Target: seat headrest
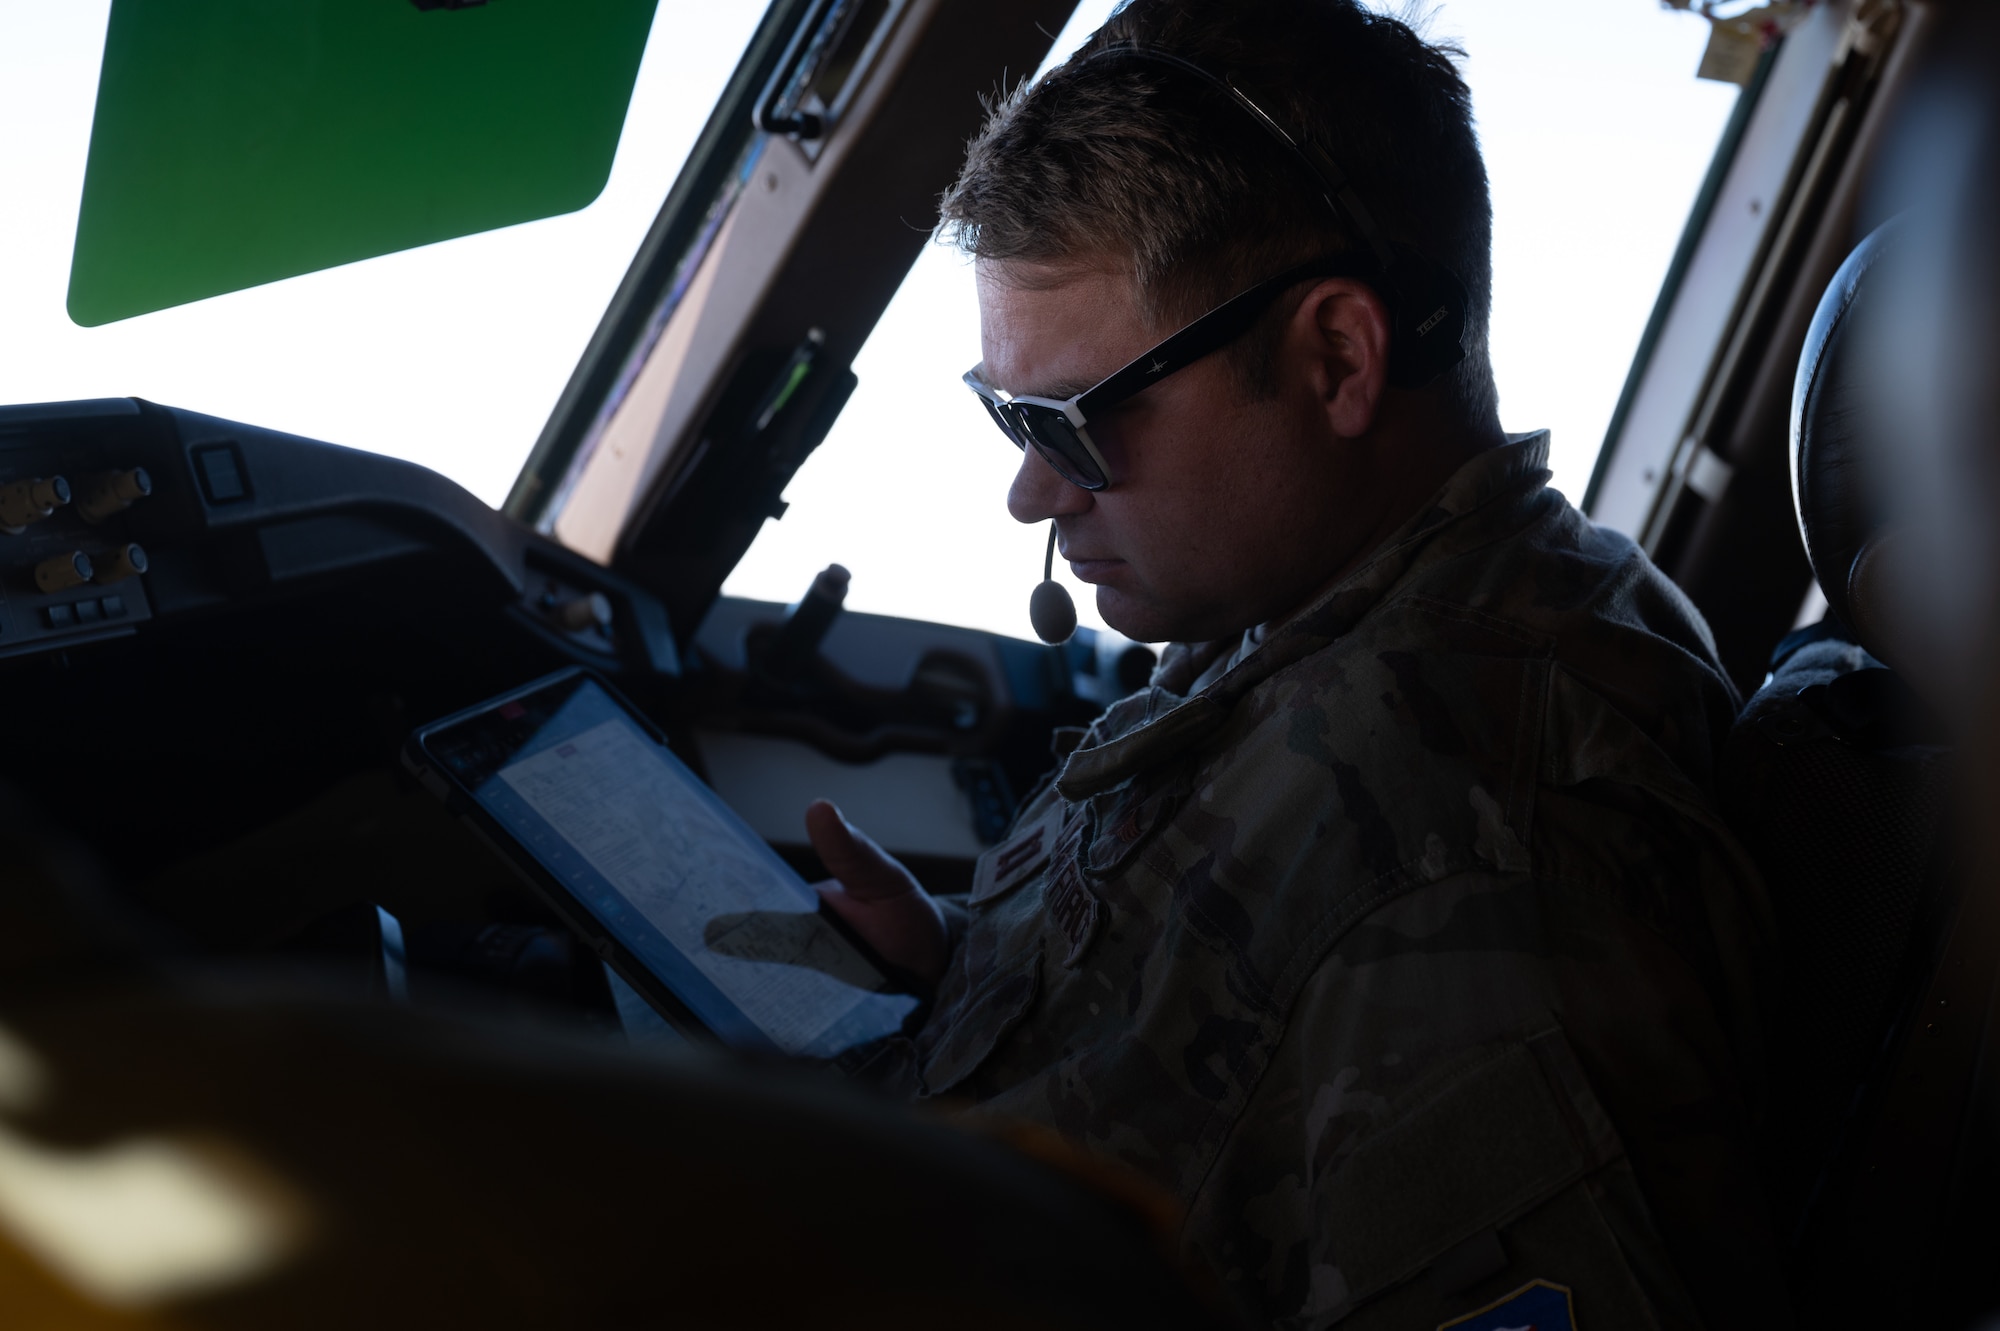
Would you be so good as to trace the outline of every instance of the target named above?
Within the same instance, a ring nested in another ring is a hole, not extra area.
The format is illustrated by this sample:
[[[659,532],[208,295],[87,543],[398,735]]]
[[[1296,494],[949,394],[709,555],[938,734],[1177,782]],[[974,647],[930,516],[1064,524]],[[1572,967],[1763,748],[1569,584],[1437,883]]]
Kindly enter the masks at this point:
[[[1875,438],[1863,408],[1865,395],[1856,328],[1870,304],[1883,304],[1879,291],[1871,300],[1870,287],[1882,281],[1873,276],[1894,242],[1895,221],[1872,232],[1845,260],[1822,296],[1809,329],[1794,384],[1790,429],[1793,494],[1801,535],[1816,578],[1832,610],[1847,624],[1860,630],[1849,595],[1857,560],[1888,518],[1881,487],[1875,479],[1885,441]]]

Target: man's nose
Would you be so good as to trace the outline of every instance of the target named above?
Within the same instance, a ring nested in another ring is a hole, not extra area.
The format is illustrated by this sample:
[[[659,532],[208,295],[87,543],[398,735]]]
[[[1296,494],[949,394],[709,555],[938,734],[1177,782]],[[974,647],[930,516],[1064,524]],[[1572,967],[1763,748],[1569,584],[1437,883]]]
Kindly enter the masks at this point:
[[[1008,492],[1007,504],[1010,514],[1019,522],[1030,524],[1086,511],[1094,501],[1091,493],[1063,479],[1033,447],[1022,449],[1022,460]]]

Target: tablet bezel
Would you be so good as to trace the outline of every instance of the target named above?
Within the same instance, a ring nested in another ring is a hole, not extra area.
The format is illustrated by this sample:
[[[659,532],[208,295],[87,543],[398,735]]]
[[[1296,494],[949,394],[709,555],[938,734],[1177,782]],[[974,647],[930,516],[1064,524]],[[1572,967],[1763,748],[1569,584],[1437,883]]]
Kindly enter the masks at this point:
[[[512,867],[561,920],[680,1034],[705,1044],[776,1055],[782,1052],[724,990],[716,989],[754,1038],[753,1042],[725,1041],[582,901],[562,878],[549,869],[427,746],[438,735],[478,721],[508,705],[570,683],[595,684],[642,734],[673,755],[673,747],[659,728],[603,677],[584,667],[568,667],[417,728],[404,745],[403,762],[427,790],[439,797]],[[856,948],[892,985],[898,978],[864,948]],[[688,771],[712,799],[713,793],[690,766]],[[851,947],[856,942],[846,930],[839,930]]]

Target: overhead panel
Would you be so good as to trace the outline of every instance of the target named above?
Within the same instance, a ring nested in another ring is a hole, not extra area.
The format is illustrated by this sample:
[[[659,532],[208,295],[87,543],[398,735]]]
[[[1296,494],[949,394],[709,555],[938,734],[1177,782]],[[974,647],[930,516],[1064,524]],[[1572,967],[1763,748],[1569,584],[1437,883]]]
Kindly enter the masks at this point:
[[[609,174],[657,0],[165,0],[114,0],[108,27],[67,299],[75,323],[97,325],[354,261],[583,208],[600,193]]]

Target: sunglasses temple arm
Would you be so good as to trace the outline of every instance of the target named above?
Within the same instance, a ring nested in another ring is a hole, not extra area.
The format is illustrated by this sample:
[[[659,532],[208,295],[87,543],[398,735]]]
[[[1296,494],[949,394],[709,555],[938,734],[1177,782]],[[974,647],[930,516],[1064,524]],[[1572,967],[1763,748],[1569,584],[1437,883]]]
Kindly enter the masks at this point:
[[[1093,409],[1101,410],[1137,393],[1144,387],[1200,359],[1241,336],[1280,295],[1303,280],[1336,276],[1372,276],[1376,270],[1373,263],[1361,255],[1341,255],[1312,260],[1248,289],[1187,326],[1083,394],[1075,404],[1087,421]]]
[[[1076,405],[1085,418],[1137,393],[1146,386],[1202,358],[1241,335],[1269,303],[1272,294],[1260,288],[1243,294],[1117,371],[1079,398]]]

